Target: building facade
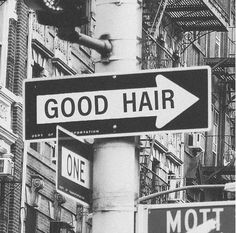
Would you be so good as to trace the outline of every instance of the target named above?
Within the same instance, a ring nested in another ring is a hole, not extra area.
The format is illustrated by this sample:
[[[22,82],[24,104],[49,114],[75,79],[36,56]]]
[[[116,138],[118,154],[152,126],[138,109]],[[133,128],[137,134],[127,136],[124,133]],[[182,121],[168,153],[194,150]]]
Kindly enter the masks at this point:
[[[177,133],[163,136],[175,138],[175,153],[172,153],[182,162],[177,166],[181,167],[181,179],[173,181],[170,177],[178,177],[178,172],[169,176],[169,181],[166,181],[166,187],[184,185],[210,184],[231,182],[235,180],[235,162],[234,124],[235,104],[234,100],[235,84],[235,1],[165,1],[144,1],[143,26],[143,49],[142,64],[144,69],[196,66],[207,65],[211,66],[212,70],[212,123],[210,132],[192,132],[183,134],[180,141]],[[234,194],[227,194],[221,190],[216,191],[202,190],[188,190],[180,195],[182,199],[177,201],[190,201],[223,200],[233,198]],[[148,143],[152,145],[152,150],[146,158],[152,159],[156,151],[155,143]],[[162,200],[157,202],[171,202],[165,195]],[[154,186],[153,186],[141,196],[153,192]],[[165,168],[166,174],[173,173],[169,171],[170,165]],[[168,162],[168,149],[163,155]],[[149,165],[150,172],[153,172],[152,165]],[[145,191],[147,186],[143,185]],[[157,139],[157,144],[161,141]],[[161,170],[162,165],[158,166]]]
[[[22,82],[26,75],[25,64],[26,66],[25,60],[27,57],[26,48],[27,42],[23,32],[27,31],[27,15],[23,17],[25,9],[20,3],[16,3],[16,1],[0,1],[0,16],[1,20],[0,33],[0,72],[1,88],[0,92],[1,112],[0,134],[1,142],[0,181],[1,179],[0,186],[1,199],[0,210],[0,232],[16,232],[19,228],[19,222],[15,219],[19,219],[20,213],[21,187],[22,178],[21,174],[22,170],[22,157],[23,149],[22,126],[22,114],[23,110],[22,105],[23,101],[22,96]],[[18,22],[20,17],[24,19],[22,23]]]
[[[149,194],[187,185],[225,183],[235,181],[235,99],[234,95],[235,89],[235,0],[198,0],[194,1],[186,0],[177,1],[173,0],[163,0],[155,1],[143,0],[143,17],[142,56],[140,60],[142,69],[151,69],[207,65],[212,67],[212,129],[208,132],[172,133],[161,133],[154,135],[141,135],[140,140],[140,196],[145,196]],[[23,79],[29,79],[89,73],[94,73],[94,65],[96,61],[90,48],[58,39],[56,28],[39,24],[34,12],[28,9],[22,0],[1,0],[0,5],[0,70],[0,232],[13,233],[54,232],[60,227],[63,232],[91,232],[92,226],[92,211],[83,207],[78,203],[57,193],[55,186],[56,172],[55,142],[23,142]],[[146,201],[146,203],[164,203],[234,199],[233,194],[219,191],[200,190],[196,192],[184,191],[165,195]],[[96,24],[96,16],[95,1],[89,0],[87,10],[89,23],[79,29],[86,34],[93,37]]]

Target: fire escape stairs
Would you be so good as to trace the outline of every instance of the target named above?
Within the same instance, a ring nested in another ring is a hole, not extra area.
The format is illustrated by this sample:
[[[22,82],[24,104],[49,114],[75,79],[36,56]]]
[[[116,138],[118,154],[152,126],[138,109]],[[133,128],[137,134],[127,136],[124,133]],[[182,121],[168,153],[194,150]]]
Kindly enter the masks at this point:
[[[168,2],[168,0],[159,0],[155,1],[151,0],[152,1],[145,1],[143,11],[144,24],[143,27],[152,35],[154,35],[156,29],[158,30],[160,24],[162,20],[166,6]]]
[[[228,84],[228,90],[226,91],[228,94],[228,100],[227,105],[224,107],[227,108],[229,112],[229,117],[231,122],[232,140],[232,142],[235,138],[234,139],[235,129],[235,74],[229,74],[227,68],[234,67],[235,67],[235,58],[234,56],[232,57],[221,57],[209,58],[205,58],[205,64],[211,66],[212,68],[212,74],[219,78],[220,80],[226,84]],[[203,182],[205,183],[214,182],[212,183],[217,182],[217,178],[218,178],[223,175],[235,176],[235,158],[225,166],[221,165],[222,166],[210,166],[202,167],[202,172],[204,177]]]
[[[157,45],[162,48],[162,47],[161,43],[157,40],[157,37],[159,33],[159,27],[163,18],[164,13],[167,5],[168,4],[168,0],[146,0],[145,2],[144,0],[143,17],[143,28],[142,28],[144,33],[143,36],[143,64],[145,64],[143,68],[145,69],[156,68],[160,68],[155,64],[156,62],[156,55],[151,48]],[[171,57],[172,57],[172,54],[167,54]],[[164,47],[163,48],[165,51]]]
[[[235,56],[233,57],[205,58],[205,64],[211,66],[212,68],[212,73],[217,77],[223,82],[227,84],[228,84],[228,88],[229,90],[227,91],[228,95],[228,102],[226,106],[224,107],[228,108],[230,120],[232,124],[231,128],[234,133],[235,129],[235,73],[230,74],[227,70],[227,68],[234,67],[235,67]]]
[[[170,18],[174,24],[178,25],[182,30],[183,32],[200,31],[227,31],[227,20],[220,9],[221,8],[215,6],[215,0],[144,0],[143,17],[143,49],[144,47],[143,61],[146,65],[143,69],[156,68],[160,68],[152,65],[149,61],[153,59],[155,63],[156,54],[152,54],[152,46],[158,46],[165,51],[168,56],[173,60],[173,54],[166,50],[157,38],[159,33],[159,27],[164,15]],[[222,80],[233,83],[235,81],[235,77],[231,74],[227,73],[225,68],[226,66],[231,67],[232,63],[235,62],[235,58],[225,58],[212,63],[214,64],[209,64],[214,70],[215,74],[219,75]],[[143,146],[141,156],[147,163],[147,158],[152,156],[152,149],[154,140],[147,139],[145,146]],[[147,176],[148,168],[145,163],[141,163]],[[202,172],[200,168],[199,172],[201,176],[201,180],[205,182],[202,176]],[[225,170],[225,168],[220,168],[220,172]]]
[[[171,25],[177,25],[182,33],[187,31],[190,35],[194,31],[203,32],[216,31],[227,31],[227,24],[229,21],[229,16],[224,9],[223,5],[218,3],[218,0],[144,0],[143,3],[143,51],[142,59],[143,69],[148,69],[166,67],[180,57],[179,56],[175,57],[175,52],[182,54],[186,48],[181,51],[175,51],[171,52],[166,49],[164,45],[165,40],[159,32],[159,28],[164,15],[171,20]],[[165,52],[166,57],[157,59],[156,48],[157,47],[161,49]],[[206,34],[200,33],[199,38]],[[195,40],[190,42],[187,47],[191,45]],[[164,29],[167,25],[163,25]]]
[[[190,31],[208,31],[212,30],[217,31],[227,31],[227,25],[229,18],[224,9],[220,6],[216,0],[151,0],[147,1],[148,0],[144,1],[143,15],[144,21],[144,27],[149,33],[155,37],[158,30],[163,17],[164,13],[169,16],[169,18],[185,32]]]

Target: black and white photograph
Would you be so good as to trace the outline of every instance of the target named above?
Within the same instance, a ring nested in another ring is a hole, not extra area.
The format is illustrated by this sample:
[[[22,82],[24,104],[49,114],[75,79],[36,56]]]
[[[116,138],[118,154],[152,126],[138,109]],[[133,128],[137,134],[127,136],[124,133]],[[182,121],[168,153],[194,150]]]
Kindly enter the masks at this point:
[[[0,233],[235,233],[236,209],[235,193],[236,189],[235,174],[235,105],[236,5],[235,0],[0,0]]]

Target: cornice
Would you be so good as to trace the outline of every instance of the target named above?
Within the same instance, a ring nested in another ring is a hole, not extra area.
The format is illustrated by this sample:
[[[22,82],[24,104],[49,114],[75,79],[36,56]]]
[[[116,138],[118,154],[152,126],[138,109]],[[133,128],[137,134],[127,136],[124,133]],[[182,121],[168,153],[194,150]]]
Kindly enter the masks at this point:
[[[15,95],[14,93],[10,91],[6,88],[0,84],[0,96],[4,99],[11,104],[16,103],[20,104],[18,105],[23,105],[23,97]]]
[[[167,152],[166,155],[166,157],[173,161],[173,162],[179,164],[177,165],[182,165],[183,163],[183,161],[176,156],[171,152]]]
[[[0,127],[0,136],[6,143],[10,145],[14,143],[15,143],[18,138],[18,135],[15,134],[11,131],[1,126]]]
[[[71,68],[65,63],[60,59],[55,57],[52,58],[52,63],[56,65],[55,66],[59,67],[65,71],[66,73],[74,75],[76,74],[76,71],[75,71]]]
[[[40,51],[40,53],[44,54],[46,57],[51,58],[54,56],[53,52],[48,49],[47,47],[42,44],[36,39],[32,39],[32,46],[35,50]]]

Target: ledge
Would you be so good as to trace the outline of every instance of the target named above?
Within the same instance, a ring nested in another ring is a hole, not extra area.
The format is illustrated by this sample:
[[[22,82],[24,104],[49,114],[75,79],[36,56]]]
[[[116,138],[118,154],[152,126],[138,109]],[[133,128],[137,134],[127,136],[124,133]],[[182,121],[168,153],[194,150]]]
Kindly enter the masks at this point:
[[[0,127],[0,134],[2,139],[4,139],[4,141],[10,145],[14,143],[15,143],[18,138],[18,135],[17,135],[5,128],[1,126]]]
[[[167,152],[166,155],[166,157],[173,161],[173,162],[179,164],[177,165],[182,165],[183,163],[183,161],[176,156],[171,152]]]
[[[47,57],[49,57],[49,58],[54,56],[53,52],[48,49],[47,47],[42,44],[36,39],[32,39],[32,47],[38,51],[39,51]]]
[[[60,59],[58,58],[53,57],[52,59],[52,63],[56,66],[62,69],[68,74],[70,74],[75,75],[76,73],[76,71],[75,71],[71,68],[65,63]]]

